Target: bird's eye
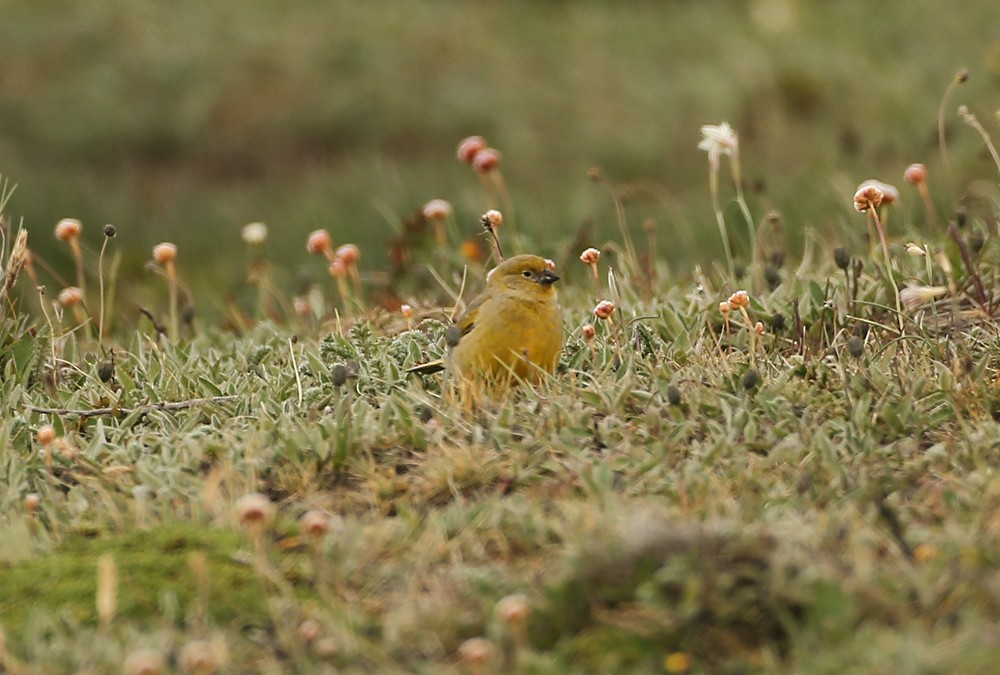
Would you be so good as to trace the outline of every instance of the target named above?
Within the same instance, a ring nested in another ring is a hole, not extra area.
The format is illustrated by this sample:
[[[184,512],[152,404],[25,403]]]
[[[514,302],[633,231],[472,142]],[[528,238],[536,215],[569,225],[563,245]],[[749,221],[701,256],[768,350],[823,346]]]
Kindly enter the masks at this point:
[[[532,274],[530,271],[526,270],[522,272],[522,275],[527,278],[529,278],[533,275]]]

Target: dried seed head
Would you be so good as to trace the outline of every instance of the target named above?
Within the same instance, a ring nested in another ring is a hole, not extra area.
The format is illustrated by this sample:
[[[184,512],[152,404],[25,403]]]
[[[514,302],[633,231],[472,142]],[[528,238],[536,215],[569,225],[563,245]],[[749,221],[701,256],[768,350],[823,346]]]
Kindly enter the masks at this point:
[[[165,671],[165,661],[162,655],[158,651],[151,649],[139,649],[130,653],[126,658],[123,664],[122,670],[125,675],[159,675]]]
[[[153,258],[159,265],[164,266],[171,264],[175,261],[177,254],[177,248],[173,243],[167,242],[163,242],[153,248]]]
[[[83,303],[83,293],[81,289],[75,286],[73,287],[68,287],[61,290],[58,296],[59,303],[65,307],[72,307],[77,306]]]
[[[487,174],[496,169],[500,162],[500,153],[496,149],[490,148],[484,148],[476,153],[472,163],[475,170],[481,174]]]
[[[745,290],[738,290],[729,297],[728,302],[731,308],[736,309],[745,308],[749,307],[750,303],[748,292]]]
[[[882,194],[881,205],[887,205],[896,201],[899,196],[899,192],[897,188],[887,183],[873,179],[868,179],[859,186],[859,190],[865,189],[866,190],[871,187],[877,188]]]
[[[601,254],[598,249],[592,247],[584,250],[580,256],[580,260],[587,265],[596,265],[600,258]]]
[[[485,149],[487,145],[486,141],[482,136],[468,136],[459,143],[456,155],[461,162],[471,164],[476,156],[481,150]]]
[[[58,222],[55,231],[56,238],[62,241],[69,241],[77,239],[81,235],[82,229],[82,223],[78,219],[70,218],[64,218]]]
[[[57,437],[56,431],[52,425],[44,425],[37,430],[36,437],[37,442],[43,446],[46,446],[52,443]]]
[[[583,338],[588,342],[594,339],[596,332],[595,327],[591,324],[585,324],[581,330]]]
[[[921,163],[914,163],[907,167],[904,173],[904,180],[911,185],[919,185],[926,182],[928,173],[925,165]]]
[[[356,266],[360,258],[360,250],[355,244],[344,244],[336,249],[336,258],[342,260],[347,267]]]
[[[310,233],[307,239],[307,251],[315,255],[325,255],[332,250],[332,241],[328,232],[322,229],[318,229]]]
[[[262,222],[254,222],[246,224],[242,229],[241,235],[245,243],[252,246],[257,246],[261,245],[266,241],[268,234],[268,230],[266,224]]]
[[[431,220],[444,220],[452,213],[452,207],[450,203],[443,199],[434,199],[429,201],[423,206],[422,211],[424,218]]]
[[[116,227],[112,224],[106,224],[103,229],[103,233],[105,237],[110,239],[116,237],[117,233]]]
[[[309,535],[317,539],[321,538],[329,531],[331,519],[329,515],[322,511],[318,510],[310,510],[303,514],[300,519],[300,525],[303,531]]]
[[[495,229],[499,228],[503,220],[503,215],[499,210],[491,209],[484,214],[481,219],[484,225]]]
[[[240,523],[246,526],[257,525],[263,524],[270,520],[274,512],[274,506],[268,497],[260,493],[250,493],[242,497],[236,502],[235,510]]]
[[[866,181],[857,190],[854,196],[854,206],[857,211],[862,212],[866,212],[870,209],[877,209],[882,202],[883,197],[883,193],[877,186]]]
[[[603,300],[598,302],[593,311],[594,315],[599,319],[610,320],[616,309],[615,303],[607,300]]]

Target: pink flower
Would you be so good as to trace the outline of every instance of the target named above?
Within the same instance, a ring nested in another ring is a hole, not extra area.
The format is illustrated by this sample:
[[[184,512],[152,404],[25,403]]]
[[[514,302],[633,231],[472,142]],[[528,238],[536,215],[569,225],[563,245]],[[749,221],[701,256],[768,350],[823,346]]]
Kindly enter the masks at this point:
[[[609,320],[616,310],[616,306],[613,302],[606,300],[601,300],[595,307],[593,311],[594,314],[597,318],[602,319]]]

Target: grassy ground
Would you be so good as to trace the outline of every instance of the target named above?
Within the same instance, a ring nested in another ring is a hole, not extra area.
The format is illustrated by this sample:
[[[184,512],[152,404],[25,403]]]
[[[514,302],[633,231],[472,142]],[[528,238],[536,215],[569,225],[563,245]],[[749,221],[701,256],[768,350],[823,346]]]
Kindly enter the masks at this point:
[[[59,15],[4,3],[0,50],[28,47],[44,25],[60,49],[5,60],[0,75],[54,117],[57,91],[78,92],[80,125],[22,114],[1,142],[20,171],[18,192],[0,191],[4,227],[0,274],[0,670],[6,672],[698,672],[907,673],[988,672],[994,665],[1000,616],[1000,337],[996,328],[1000,160],[955,107],[996,108],[981,88],[995,76],[973,2],[964,17],[895,15],[875,23],[852,2],[815,10],[771,0],[730,15],[713,3],[656,5],[552,4],[528,16],[524,4],[477,14],[337,5],[337,23],[317,7],[243,14],[235,2],[165,8],[151,3],[75,5]],[[451,156],[459,136],[478,130],[500,141],[513,205],[499,233],[506,251],[536,250],[557,260],[567,341],[557,372],[540,384],[491,395],[463,396],[448,378],[406,375],[406,367],[446,353],[444,333],[453,306],[482,288],[486,264],[461,246],[489,200],[476,179]],[[327,261],[302,251],[307,231],[366,211],[372,201],[397,228],[388,262],[366,256],[359,286],[327,277]],[[718,214],[733,241],[735,276],[723,256],[696,127],[726,116],[737,126],[746,196],[733,191],[729,156],[721,157]],[[902,68],[945,33],[947,50],[978,55],[980,65],[945,105],[950,175],[937,148],[937,107],[957,67]],[[368,74],[369,96],[338,98],[300,70],[318,42],[330,43],[325,69]],[[451,118],[405,116],[413,101],[418,56],[459,70],[427,84]],[[851,207],[858,180],[873,174],[900,185],[900,197],[877,210],[888,240],[881,248],[874,218]],[[73,201],[85,217],[80,284],[70,246],[51,240],[51,222]],[[178,303],[171,309],[165,265],[137,272],[165,231],[177,239]],[[432,222],[412,214],[427,198],[454,190],[455,211],[439,247]],[[154,233],[124,224],[108,240],[94,224],[147,205],[159,199]],[[657,80],[620,77],[652,56],[696,65]],[[930,165],[931,211],[900,175],[912,158]],[[235,114],[253,99],[301,100],[292,130],[275,110]],[[31,87],[40,72],[51,78],[84,46],[95,54],[55,89]],[[267,245],[243,245],[237,227],[259,217],[272,224]],[[344,138],[388,147],[332,168]],[[577,256],[588,245],[601,246],[599,289]],[[501,90],[468,99],[478,80],[467,49]],[[19,269],[18,220],[23,212],[35,260]],[[54,296],[71,283],[83,286],[83,304],[62,306]],[[275,165],[282,168],[274,194],[250,198]],[[403,57],[383,57],[373,36],[395,37]],[[222,54],[237,55],[222,74],[195,66]],[[612,321],[594,318],[597,295],[616,302]],[[581,146],[550,142],[546,131],[561,125]],[[328,183],[352,195],[328,213]],[[525,49],[498,49],[491,40],[520,35]],[[656,50],[656,18],[677,31]],[[223,248],[235,251],[217,272],[203,272]],[[656,103],[686,79],[677,107]],[[895,77],[867,80],[880,58]],[[112,102],[134,90],[140,103],[117,110]],[[753,254],[743,205],[760,234]],[[248,137],[260,138],[260,155],[243,155]],[[105,169],[66,179],[104,157]],[[994,117],[979,113],[987,134],[998,129]],[[692,186],[682,200],[662,186]],[[299,161],[323,148],[311,171]],[[264,79],[242,79],[253,62]]]

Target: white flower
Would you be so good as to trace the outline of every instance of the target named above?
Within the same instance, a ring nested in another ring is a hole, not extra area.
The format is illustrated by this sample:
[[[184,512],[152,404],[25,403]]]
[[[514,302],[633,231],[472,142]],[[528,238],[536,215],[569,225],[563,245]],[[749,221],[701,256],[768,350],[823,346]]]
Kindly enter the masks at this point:
[[[708,152],[710,164],[717,166],[721,155],[727,155],[731,156],[738,150],[738,141],[737,134],[726,121],[719,125],[703,125],[701,129],[702,139],[697,147]]]
[[[908,311],[914,311],[924,304],[934,299],[945,295],[948,291],[948,287],[936,286],[920,286],[913,285],[903,288],[899,293],[900,301]]]
[[[926,250],[914,242],[910,242],[905,245],[905,250],[907,254],[913,257],[926,257]]]
[[[249,245],[260,245],[264,243],[268,234],[267,226],[261,222],[253,222],[246,225],[242,228],[242,239]]]

